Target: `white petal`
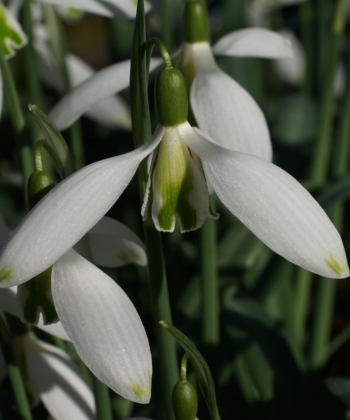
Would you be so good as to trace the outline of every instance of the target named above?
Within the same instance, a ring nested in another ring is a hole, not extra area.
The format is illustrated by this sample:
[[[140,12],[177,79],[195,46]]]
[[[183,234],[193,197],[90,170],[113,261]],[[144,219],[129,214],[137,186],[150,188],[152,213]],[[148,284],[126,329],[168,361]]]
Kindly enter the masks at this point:
[[[41,400],[52,417],[56,419],[73,420],[96,420],[94,397],[91,390],[84,380],[81,374],[66,353],[53,346],[38,340],[30,335],[19,338],[24,341],[23,345],[25,350],[26,364],[30,381],[32,386],[39,395]]]
[[[201,158],[206,175],[223,204],[236,216],[258,237],[273,250],[288,260],[308,270],[320,275],[332,278],[343,278],[349,276],[349,270],[343,245],[339,234],[324,211],[308,192],[292,177],[281,169],[270,163],[247,154],[232,152],[213,143],[200,131],[196,130],[200,136],[192,135],[189,131],[186,137],[186,142]]]
[[[116,220],[109,217],[104,217],[75,245],[74,249],[81,255],[95,264],[107,267],[118,267],[133,262],[142,266],[147,265],[147,257],[145,252],[145,248],[141,240],[126,226]]]
[[[79,85],[62,98],[50,112],[49,117],[59,130],[63,130],[67,128],[83,114],[95,105],[104,99],[128,87],[130,74],[130,60],[126,60],[101,70],[84,82]],[[161,59],[152,59],[150,69],[154,69],[161,64]]]
[[[292,31],[284,29],[279,32],[285,37],[288,38],[291,43],[293,51],[293,57],[281,59],[274,62],[274,66],[280,78],[289,84],[296,87],[300,86],[303,81],[305,76],[306,62],[306,58],[304,49],[300,41]]]
[[[93,373],[103,382],[120,395],[130,400],[141,403],[148,403],[150,396],[152,365],[151,356],[147,337],[140,319],[135,308],[123,290],[108,276],[92,264],[71,250],[55,264],[52,274],[52,289],[56,308],[60,318],[80,357]]]
[[[12,235],[2,251],[0,258],[0,287],[7,287],[20,284],[32,278],[52,265],[89,231],[103,216],[112,206],[127,186],[134,175],[140,162],[159,144],[164,128],[156,131],[150,140],[139,148],[127,154],[96,162],[76,172],[61,182],[42,199],[27,215]]]
[[[20,316],[20,312],[17,305],[16,297],[17,291],[17,287],[3,288],[0,289],[0,309],[10,314],[19,318]],[[44,325],[41,313],[36,327],[50,334],[67,341],[71,341],[70,340],[62,326],[61,322],[49,325]]]
[[[272,150],[268,128],[264,115],[250,94],[231,78],[219,69],[212,71],[199,72],[195,78],[191,88],[190,101],[193,112],[201,130],[213,137],[218,144],[229,149],[254,155],[266,160],[271,160],[272,156]]]
[[[110,17],[119,16],[131,18],[135,17],[136,11],[136,5],[134,1],[130,0],[106,0],[102,1],[98,0],[39,0],[40,2],[45,3],[54,4],[71,8],[75,8],[81,10]],[[149,8],[147,5],[147,11]]]
[[[293,53],[291,43],[288,39],[281,34],[264,28],[248,28],[232,32],[221,38],[213,47],[214,54],[220,55],[269,58],[283,58],[292,57]]]

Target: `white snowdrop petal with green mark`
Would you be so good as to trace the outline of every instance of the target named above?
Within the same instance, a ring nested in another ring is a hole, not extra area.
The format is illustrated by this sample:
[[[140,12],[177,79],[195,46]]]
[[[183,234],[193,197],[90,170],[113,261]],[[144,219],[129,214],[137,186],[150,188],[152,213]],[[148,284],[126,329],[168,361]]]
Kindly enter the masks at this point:
[[[88,12],[98,14],[109,17],[113,17],[117,16],[122,17],[134,18],[136,14],[136,2],[132,0],[103,0],[105,1],[97,0],[39,0],[40,2],[45,3],[54,4],[71,8],[74,8]],[[148,11],[150,7],[146,1],[146,10]]]
[[[144,267],[147,263],[147,258],[144,245],[137,235],[126,226],[116,220],[109,217],[104,217],[73,247],[77,252],[84,257],[95,264],[105,267],[118,267],[130,263],[135,263]]]
[[[5,245],[0,256],[0,287],[7,287],[20,284],[32,278],[52,265],[89,231],[103,216],[112,206],[132,179],[140,163],[159,143],[161,139],[161,131],[157,130],[151,139],[142,146],[130,153],[93,163],[76,172],[61,182],[42,199],[26,216]]]
[[[79,355],[91,371],[104,383],[117,393],[130,400],[140,403],[149,403],[151,388],[152,364],[150,350],[147,337],[137,311],[123,290],[108,276],[74,251],[71,250],[55,264],[52,274],[52,289],[56,309],[62,323]]]
[[[20,314],[17,304],[16,298],[17,290],[17,286],[7,288],[0,288],[0,310],[4,311],[10,314],[19,318]],[[59,322],[49,325],[43,325],[43,319],[41,313],[36,327],[50,334],[67,341],[71,341],[70,340],[62,326],[63,325]]]
[[[259,107],[249,93],[235,81],[218,68],[215,70],[199,72],[195,78],[191,88],[190,99],[192,109],[200,129],[207,133],[214,138],[217,143],[224,147],[229,149],[254,155],[269,161],[272,159],[272,150],[269,132],[265,118]]]
[[[166,127],[162,140],[158,148],[158,154],[152,178],[152,190],[153,194],[152,217],[156,228],[161,231],[173,231],[177,220],[182,232],[194,230],[202,226],[209,213],[209,196],[205,178],[193,160],[187,146],[181,137],[178,127],[185,126],[191,130],[189,123],[188,122],[175,127]]]
[[[324,211],[314,199],[294,178],[278,167],[268,162],[250,155],[230,151],[219,146],[203,133],[195,129],[199,135],[187,136],[185,141],[201,158],[206,175],[219,198],[228,209],[237,217],[258,237],[273,250],[288,260],[319,275],[332,278],[344,278],[349,276],[349,270],[343,245],[339,234]]]
[[[56,419],[73,420],[96,420],[96,412],[94,395],[77,368],[67,354],[58,348],[43,342],[31,335],[27,335],[16,338],[17,343],[21,339],[24,353],[28,375],[32,387],[39,395],[42,402],[52,417]]]
[[[94,105],[129,86],[130,70],[130,59],[107,67],[97,72],[91,77],[73,89],[62,98],[49,113],[49,117],[59,130],[63,130],[68,127],[82,115],[93,107]],[[154,69],[160,65],[162,61],[161,59],[151,59],[150,70]]]
[[[214,54],[219,55],[237,56],[246,57],[256,57],[277,59],[282,58],[289,58],[293,57],[293,52],[291,43],[289,39],[278,33],[264,28],[245,28],[247,29],[238,30],[228,34],[221,38],[213,47]]]

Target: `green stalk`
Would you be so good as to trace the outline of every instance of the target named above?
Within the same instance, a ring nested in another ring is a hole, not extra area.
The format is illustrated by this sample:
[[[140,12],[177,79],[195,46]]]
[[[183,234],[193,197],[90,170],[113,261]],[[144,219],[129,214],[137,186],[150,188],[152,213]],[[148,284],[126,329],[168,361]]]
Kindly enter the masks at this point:
[[[32,420],[32,417],[24,385],[20,371],[14,359],[13,354],[13,350],[10,333],[6,324],[3,317],[3,313],[0,316],[0,340],[6,364],[11,385],[14,395],[19,413],[19,418],[22,420]]]
[[[217,249],[216,242],[217,236],[216,225],[216,221],[212,219],[207,219],[200,230],[201,240],[201,281],[202,303],[202,335],[203,343],[211,345],[216,345],[219,341],[219,302],[217,264]]]
[[[28,43],[24,49],[26,85],[28,93],[28,103],[34,103],[41,109],[43,109],[43,105],[42,94],[38,77],[39,72],[37,66],[36,56],[33,45],[33,29],[31,9],[31,0],[25,0],[22,8],[23,18],[23,26],[28,38]],[[36,141],[40,138],[41,132],[40,128],[34,119],[30,119],[30,126],[33,148],[35,145]]]
[[[332,125],[334,113],[334,97],[333,90],[335,70],[338,62],[341,39],[344,31],[345,19],[345,0],[337,0],[334,16],[330,40],[330,44],[329,53],[324,67],[324,74],[322,77],[322,92],[317,139],[313,160],[313,165],[311,171],[311,177],[314,187],[321,188],[325,185],[327,178],[327,172],[330,155],[331,139]]]
[[[173,15],[173,6],[172,8],[173,0],[160,0],[160,6],[162,26],[162,31],[161,33],[162,41],[169,52],[173,49],[173,24],[174,20]]]
[[[54,6],[45,4],[44,7],[45,15],[50,37],[50,46],[57,63],[64,82],[66,93],[72,88],[65,58],[66,56],[66,39],[62,25],[56,14]],[[79,120],[77,121],[69,128],[70,145],[76,168],[79,169],[83,167],[85,163],[84,150]]]
[[[306,69],[304,82],[303,89],[306,94],[311,95],[314,89],[314,80],[313,76],[315,73],[315,53],[313,32],[315,28],[314,27],[314,22],[313,5],[311,1],[307,1],[299,4],[299,17],[301,25],[301,35],[302,43],[305,49],[306,55]]]
[[[171,398],[172,390],[178,379],[178,366],[174,340],[159,324],[160,319],[172,322],[168,292],[166,273],[160,235],[154,227],[152,220],[146,220],[144,226],[145,240],[148,260],[149,282],[152,301],[153,316],[161,377],[163,395],[165,406],[164,419],[172,419],[173,415]],[[130,89],[132,101],[131,111],[133,127],[133,132],[135,147],[143,144],[151,136],[151,127],[147,94],[148,79],[146,49],[146,37],[144,11],[144,3],[139,1],[135,25],[131,66],[131,72]],[[140,195],[143,200],[148,176],[145,161],[140,167],[139,173]]]
[[[112,409],[109,392],[109,388],[93,375],[92,374],[93,380],[93,388],[95,397],[96,409],[96,414],[97,420],[113,420]]]

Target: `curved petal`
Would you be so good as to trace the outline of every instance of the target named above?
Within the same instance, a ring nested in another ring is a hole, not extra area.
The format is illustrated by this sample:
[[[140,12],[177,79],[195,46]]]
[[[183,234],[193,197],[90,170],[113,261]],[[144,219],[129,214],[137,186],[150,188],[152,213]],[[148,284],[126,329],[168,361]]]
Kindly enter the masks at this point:
[[[96,420],[96,413],[94,398],[91,390],[74,364],[68,356],[58,348],[38,340],[32,335],[27,335],[16,338],[23,341],[24,352],[26,360],[26,366],[31,385],[39,395],[41,400],[52,417],[56,419],[75,420]]]
[[[144,245],[137,235],[132,232],[129,228],[116,220],[109,217],[104,217],[75,245],[74,249],[81,255],[95,264],[107,267],[118,267],[130,263],[135,263],[144,267],[147,263],[147,258]]]
[[[67,128],[83,114],[92,108],[96,104],[129,86],[130,64],[130,60],[127,60],[113,65],[101,70],[72,90],[60,100],[50,112],[49,117],[59,130],[63,130]],[[161,64],[161,59],[151,59],[150,71]]]
[[[292,177],[281,169],[270,163],[247,154],[232,152],[215,144],[200,131],[196,130],[199,135],[194,135],[189,132],[186,137],[186,142],[201,158],[206,175],[218,196],[227,208],[236,216],[259,238],[274,251],[290,261],[317,274],[332,278],[344,278],[349,276],[349,270],[343,245],[339,234],[324,211],[308,192]]]
[[[54,265],[52,276],[52,289],[55,305],[61,321],[81,358],[93,373],[103,382],[123,397],[139,403],[149,403],[151,387],[152,361],[147,337],[140,319],[135,308],[123,290],[108,276],[75,252],[71,250]]]
[[[237,151],[254,155],[263,159],[270,161],[272,157],[272,150],[269,133],[265,118],[262,112],[250,94],[231,78],[218,68],[216,70],[199,72],[195,78],[191,88],[190,99],[192,109],[200,128],[214,138],[217,143],[226,148]]]
[[[0,287],[7,287],[20,284],[34,277],[52,265],[89,231],[103,216],[112,206],[127,186],[134,175],[140,162],[158,145],[164,129],[158,129],[147,143],[135,150],[127,154],[96,162],[76,172],[61,182],[44,197],[26,216],[5,245],[0,256]]]
[[[219,55],[250,57],[273,58],[288,58],[293,57],[292,45],[289,39],[278,33],[264,28],[248,28],[232,32],[221,38],[213,47],[214,54]]]
[[[20,312],[17,305],[17,301],[16,297],[17,291],[17,287],[3,288],[0,289],[0,309],[16,317],[20,318]],[[43,325],[43,318],[41,314],[40,314],[38,323],[36,327],[50,334],[67,341],[71,341],[70,340],[62,326],[61,321],[54,324],[48,325]]]
[[[98,14],[109,17],[119,16],[122,17],[134,18],[136,14],[136,3],[131,0],[106,0],[102,1],[98,0],[39,0],[40,2],[45,3],[54,4],[71,8],[75,8],[79,10],[83,10],[87,12]],[[149,10],[149,6],[146,2],[146,10]]]

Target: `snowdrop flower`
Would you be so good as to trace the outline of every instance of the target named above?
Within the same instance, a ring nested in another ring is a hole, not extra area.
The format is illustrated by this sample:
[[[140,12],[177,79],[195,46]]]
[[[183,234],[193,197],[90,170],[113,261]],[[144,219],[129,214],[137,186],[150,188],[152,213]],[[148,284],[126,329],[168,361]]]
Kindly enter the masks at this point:
[[[199,0],[187,0],[184,14],[185,40],[180,68],[184,74],[190,94],[190,102],[192,111],[200,129],[201,129],[212,137],[222,146],[232,150],[252,154],[266,160],[272,160],[272,151],[269,132],[264,115],[250,94],[236,82],[219,68],[214,59],[213,53],[220,55],[237,56],[251,56],[269,58],[279,58],[292,56],[290,43],[280,34],[264,29],[253,28],[236,31],[223,37],[211,48],[209,41],[208,23],[204,4]]]
[[[36,338],[32,332],[15,336],[14,341],[14,346],[26,387],[35,403],[40,398],[47,410],[54,419],[77,420],[96,420],[96,414],[95,403],[93,393],[68,355],[61,350]]]
[[[22,48],[27,42],[27,38],[20,25],[15,18],[11,12],[0,2],[0,48],[2,53],[6,59],[13,57],[18,49]],[[0,115],[1,117],[3,98],[3,87],[1,75],[1,70],[0,73]]]
[[[214,217],[210,214],[208,191],[205,187],[205,181],[209,182],[223,204],[270,248],[290,261],[320,275],[335,278],[347,277],[349,273],[346,257],[340,236],[325,213],[313,198],[295,179],[273,164],[253,156],[224,148],[206,134],[191,127],[187,121],[187,94],[184,80],[180,72],[169,66],[161,71],[156,80],[156,107],[160,123],[148,142],[130,153],[93,163],[68,177],[47,194],[25,218],[6,244],[0,257],[0,287],[6,287],[21,284],[54,264],[53,275],[53,292],[56,307],[63,325],[74,344],[76,334],[85,334],[78,329],[73,335],[69,323],[69,314],[78,310],[80,318],[85,320],[85,306],[95,306],[94,316],[100,312],[96,306],[79,302],[91,280],[91,294],[94,286],[92,274],[96,269],[72,251],[66,254],[102,217],[112,206],[130,182],[142,160],[154,152],[150,159],[148,192],[143,208],[144,215],[151,214],[159,230],[172,231],[177,218],[183,231],[199,228],[206,217]],[[83,322],[84,328],[93,328],[90,322]],[[82,276],[85,281],[68,281]],[[110,311],[117,311],[114,303]],[[104,343],[102,337],[97,336],[97,340]],[[83,346],[86,351],[94,346]],[[63,306],[65,315],[60,311]],[[107,291],[107,303],[110,298]]]

